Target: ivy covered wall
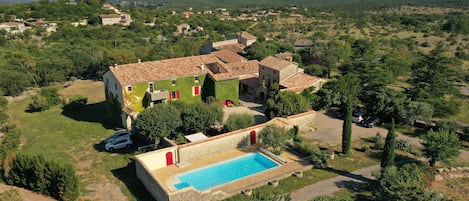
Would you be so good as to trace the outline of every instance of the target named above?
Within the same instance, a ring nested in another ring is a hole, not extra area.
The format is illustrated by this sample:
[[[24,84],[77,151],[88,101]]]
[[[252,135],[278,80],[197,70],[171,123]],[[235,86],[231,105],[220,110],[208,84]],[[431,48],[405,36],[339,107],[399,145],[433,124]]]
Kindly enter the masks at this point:
[[[153,84],[155,91],[162,89],[168,90],[171,94],[171,91],[179,91],[179,99],[177,100],[183,101],[188,103],[199,102],[202,100],[202,95],[194,96],[193,93],[193,86],[200,86],[203,93],[206,76],[207,75],[203,74],[198,76],[198,83],[195,82],[194,76],[189,76],[181,78],[176,78],[176,83],[173,87],[171,79],[154,81]],[[121,86],[124,88],[123,90],[125,105],[130,107],[135,111],[139,112],[143,110],[146,103],[144,103],[145,99],[145,94],[148,88],[148,82],[144,83],[134,84],[133,83],[131,92],[127,91],[127,86]],[[169,95],[168,98],[169,101]]]

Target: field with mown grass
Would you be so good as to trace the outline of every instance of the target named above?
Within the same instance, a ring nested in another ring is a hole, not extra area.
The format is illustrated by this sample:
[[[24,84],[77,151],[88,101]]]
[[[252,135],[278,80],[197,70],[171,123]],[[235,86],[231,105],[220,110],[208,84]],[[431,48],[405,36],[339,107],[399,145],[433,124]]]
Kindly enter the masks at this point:
[[[55,106],[48,111],[31,113],[26,110],[31,99],[29,97],[9,103],[8,112],[10,119],[21,131],[21,151],[36,154],[42,154],[47,158],[72,163],[76,168],[83,187],[83,199],[98,200],[109,198],[116,200],[151,200],[152,198],[136,177],[133,160],[136,147],[128,149],[115,153],[111,153],[104,151],[103,139],[114,132],[114,128],[106,126],[104,119],[105,108],[104,103],[104,91],[102,82],[84,81],[78,80],[72,85],[59,91],[64,96],[80,94],[89,97],[89,104],[78,111],[64,111],[61,105]]]

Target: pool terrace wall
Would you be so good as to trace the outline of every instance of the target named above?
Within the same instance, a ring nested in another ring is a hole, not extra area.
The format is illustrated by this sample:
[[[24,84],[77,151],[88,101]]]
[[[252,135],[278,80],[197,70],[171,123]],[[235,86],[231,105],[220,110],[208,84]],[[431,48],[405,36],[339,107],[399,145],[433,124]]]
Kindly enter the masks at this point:
[[[276,118],[266,123],[261,124],[247,128],[231,132],[208,138],[204,140],[186,144],[180,145],[178,150],[179,162],[190,161],[216,153],[222,152],[237,148],[241,148],[250,146],[251,144],[250,138],[251,132],[255,132],[256,138],[256,144],[259,140],[258,135],[261,130],[267,125],[272,124],[276,124],[285,127],[290,128],[294,125],[290,125],[285,119],[280,118]]]
[[[275,124],[289,129],[295,125],[302,127],[308,127],[315,115],[314,111],[308,112],[288,117],[287,119],[281,118],[276,118],[266,123],[216,136],[200,141],[186,144],[178,146],[174,146],[146,153],[140,154],[136,156],[136,174],[139,179],[156,200],[161,201],[185,201],[190,200],[199,201],[221,200],[234,195],[234,191],[228,194],[217,189],[203,191],[199,191],[191,187],[182,189],[177,191],[169,191],[164,183],[156,178],[153,173],[157,169],[166,167],[166,153],[173,152],[173,161],[177,163],[194,160],[198,158],[208,156],[214,153],[221,152],[236,148],[240,148],[250,146],[250,133],[255,130],[256,136],[256,143],[259,143],[258,135],[261,130],[266,126],[270,124]],[[254,187],[264,185],[266,181],[261,181],[257,184],[249,187]],[[277,179],[287,177],[292,173],[287,173],[281,177],[276,176]],[[274,170],[269,170],[265,173],[274,172]]]
[[[162,185],[159,181],[152,173],[150,169],[146,166],[146,162],[141,160],[137,157],[136,158],[136,173],[137,177],[142,183],[150,194],[158,201],[169,201],[169,193],[164,189],[164,185]]]

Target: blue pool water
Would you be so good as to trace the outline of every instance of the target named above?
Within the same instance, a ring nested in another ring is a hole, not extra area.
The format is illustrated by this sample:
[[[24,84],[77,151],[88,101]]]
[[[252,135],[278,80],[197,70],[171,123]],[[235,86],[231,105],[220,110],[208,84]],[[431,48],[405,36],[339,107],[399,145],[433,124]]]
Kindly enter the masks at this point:
[[[278,166],[278,164],[267,158],[259,153],[253,153],[251,154],[210,166],[185,173],[179,175],[178,178],[180,182],[174,185],[176,189],[180,189],[192,186],[196,189],[202,191],[219,185],[239,179],[265,170]]]

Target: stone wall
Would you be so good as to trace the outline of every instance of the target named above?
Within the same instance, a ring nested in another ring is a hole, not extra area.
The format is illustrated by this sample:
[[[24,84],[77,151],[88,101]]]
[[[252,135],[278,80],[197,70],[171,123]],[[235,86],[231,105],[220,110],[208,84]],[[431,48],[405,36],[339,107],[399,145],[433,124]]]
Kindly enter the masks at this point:
[[[456,167],[454,168],[441,168],[436,171],[439,172],[435,175],[435,179],[436,181],[448,179],[459,178],[469,178],[469,167]]]
[[[314,111],[309,111],[307,112],[287,117],[287,120],[291,123],[295,125],[299,126],[300,133],[301,132],[309,131],[312,129],[311,126],[316,116],[316,112]]]
[[[197,158],[203,157],[215,153],[217,153],[237,148],[240,148],[250,146],[250,136],[252,132],[256,133],[256,144],[259,141],[258,134],[266,125],[273,124],[288,128],[293,127],[288,122],[280,118],[276,118],[266,123],[257,125],[247,128],[212,137],[205,140],[186,144],[179,146],[178,154],[180,162],[193,160]]]
[[[237,44],[238,42],[238,40],[236,39],[232,39],[228,40],[214,42],[212,43],[212,47],[217,47],[227,45],[233,44]]]
[[[136,155],[136,159],[137,159],[144,164],[145,164],[145,166],[149,171],[153,171],[157,169],[162,168],[167,166],[166,161],[166,154],[171,153],[173,163],[177,163],[177,146],[173,146],[171,147],[165,148],[154,151]]]
[[[156,178],[154,177],[149,168],[145,166],[145,163],[144,163],[137,157],[135,162],[136,166],[136,174],[139,180],[140,180],[147,190],[147,191],[151,193],[153,197],[154,198],[158,201],[169,201],[168,191],[167,193],[163,188],[164,185],[160,184]]]
[[[212,201],[221,200],[230,196],[222,192],[213,192],[212,194],[211,190],[206,190],[208,191],[201,192],[192,188],[193,187],[188,187],[190,188],[185,188],[178,191],[174,192],[169,195],[169,201],[187,201],[191,200],[208,201]]]

